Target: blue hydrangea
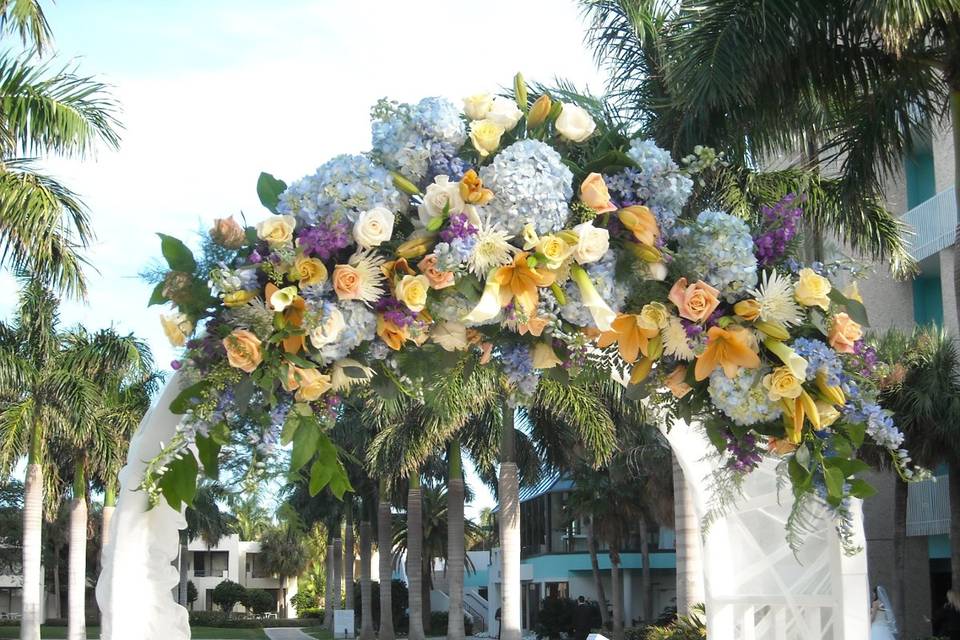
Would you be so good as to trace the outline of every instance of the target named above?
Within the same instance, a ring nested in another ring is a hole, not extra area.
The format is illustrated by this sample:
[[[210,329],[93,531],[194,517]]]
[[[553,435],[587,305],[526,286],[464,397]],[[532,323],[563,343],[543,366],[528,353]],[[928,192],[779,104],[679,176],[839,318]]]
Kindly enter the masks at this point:
[[[865,401],[861,402],[848,402],[843,411],[845,417],[849,422],[857,424],[865,424],[867,434],[880,446],[890,449],[898,449],[903,443],[904,435],[896,426],[889,412],[873,402]]]
[[[538,380],[538,376],[532,362],[532,354],[529,346],[521,343],[509,344],[501,348],[500,356],[505,376],[512,386],[521,394],[528,397],[533,395],[536,391]]]
[[[754,251],[754,244],[748,225],[741,219],[724,212],[707,210],[699,214],[695,222],[680,240],[680,253],[694,276],[703,280],[721,291],[729,302],[735,301],[738,295],[755,287],[757,283],[757,263]]]
[[[437,268],[442,271],[449,271],[458,272],[462,270],[463,266],[472,253],[477,241],[476,235],[459,238],[454,238],[449,242],[441,242],[436,245],[433,252],[437,258]]]
[[[819,372],[823,372],[827,384],[833,386],[840,386],[844,379],[843,366],[837,353],[828,345],[820,340],[803,338],[797,338],[792,345],[793,349],[808,362],[806,379],[809,381],[814,379]]]
[[[527,222],[532,222],[538,234],[543,235],[561,230],[569,214],[569,203],[573,195],[573,174],[562,161],[560,154],[547,144],[536,140],[524,139],[511,144],[496,155],[491,163],[481,169],[480,174],[485,186],[493,190],[494,198],[482,209],[494,224],[498,224],[511,235],[518,235]]]
[[[327,364],[346,357],[357,347],[364,342],[372,340],[376,337],[376,315],[361,302],[357,301],[342,301],[337,304],[343,316],[345,326],[335,341],[322,347],[314,358],[323,364]]]
[[[692,191],[693,182],[689,177],[679,172],[679,168],[666,150],[660,148],[651,140],[634,139],[627,154],[636,164],[638,168],[628,168],[617,174],[604,178],[614,197],[621,203],[642,203],[649,207],[656,217],[661,230],[669,238],[676,220]]]
[[[390,355],[391,351],[390,347],[387,344],[380,340],[376,340],[369,345],[368,354],[372,360],[381,361],[386,359]]]
[[[616,257],[613,252],[608,252],[600,261],[585,265],[585,269],[600,295],[614,311],[620,311],[625,302],[627,293],[626,288],[618,284],[615,277]],[[578,286],[571,279],[563,286],[567,302],[558,309],[561,316],[569,322],[578,326],[584,326],[593,325],[593,319],[589,310],[582,302]]]
[[[367,156],[343,154],[335,157],[318,168],[316,172],[293,183],[281,194],[277,209],[279,213],[293,215],[306,225],[313,225],[322,220],[336,223],[344,221],[353,223],[361,212],[380,206],[401,213],[406,207],[408,199],[394,187],[390,172],[375,163]]]
[[[372,124],[372,148],[376,157],[387,167],[418,183],[432,181],[432,176],[443,174],[457,180],[464,171],[464,163],[457,158],[457,152],[466,140],[466,129],[459,109],[446,99],[428,96],[415,105],[405,104],[398,105],[382,101],[374,108],[374,118]]]
[[[769,399],[767,392],[761,383],[762,378],[769,370],[753,370],[742,368],[734,378],[728,378],[719,368],[710,375],[708,391],[714,405],[738,425],[747,426],[772,421],[782,416],[782,408],[780,404]]]

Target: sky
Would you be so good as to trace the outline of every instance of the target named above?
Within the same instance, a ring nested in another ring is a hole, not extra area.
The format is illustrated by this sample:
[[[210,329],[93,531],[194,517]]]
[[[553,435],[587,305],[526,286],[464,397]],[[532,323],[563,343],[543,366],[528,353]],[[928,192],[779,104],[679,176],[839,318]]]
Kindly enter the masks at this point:
[[[81,324],[93,329],[111,326],[147,339],[164,370],[175,356],[159,326],[160,307],[146,308],[151,289],[137,275],[160,258],[157,232],[175,235],[194,245],[199,230],[210,226],[214,218],[243,213],[251,224],[269,215],[256,198],[255,183],[262,170],[292,183],[338,153],[355,153],[369,149],[369,109],[381,96],[406,102],[437,94],[460,103],[465,96],[509,85],[518,70],[529,80],[548,82],[559,76],[599,93],[603,80],[583,42],[584,22],[574,0],[488,0],[484,2],[356,0],[202,0],[64,0],[56,4],[44,3],[54,34],[57,62],[76,64],[81,72],[107,82],[121,107],[122,143],[118,151],[103,149],[86,161],[47,160],[48,169],[80,195],[90,209],[97,239],[87,254],[97,271],[89,271],[90,291],[86,303],[66,303],[61,311],[64,325]],[[495,502],[488,490],[472,480],[476,498],[466,511],[469,517]],[[13,280],[0,278],[0,297],[8,313],[17,291]]]

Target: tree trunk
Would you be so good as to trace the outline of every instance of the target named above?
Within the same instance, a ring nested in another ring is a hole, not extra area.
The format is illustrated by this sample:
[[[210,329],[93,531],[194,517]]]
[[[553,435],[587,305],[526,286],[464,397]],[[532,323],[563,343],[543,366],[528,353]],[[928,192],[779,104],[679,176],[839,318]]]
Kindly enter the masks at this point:
[[[380,480],[378,490],[377,529],[380,622],[378,632],[378,640],[395,640],[392,606],[392,551],[393,547],[392,530],[392,519],[389,498],[388,486],[385,480]]]
[[[704,601],[704,581],[701,553],[699,524],[693,505],[692,497],[687,487],[682,468],[674,454],[673,459],[673,475],[675,510],[676,558],[677,574],[677,607],[679,615],[685,615],[690,611],[690,606]]]
[[[363,512],[359,528],[360,548],[360,582],[361,604],[361,619],[360,640],[373,640],[374,636],[372,604],[371,561],[371,528],[369,499],[365,497],[363,503]]]
[[[54,592],[55,596],[56,612],[54,617],[58,619],[62,619],[62,596],[60,574],[60,560],[61,550],[58,544],[53,551],[55,556],[53,568]]]
[[[951,512],[950,534],[951,548],[951,589],[960,589],[960,464],[953,463],[949,468],[949,497]]]
[[[465,552],[464,489],[460,442],[455,439],[450,443],[449,462],[449,469],[447,485],[448,515],[448,543],[446,572],[448,587],[449,604],[447,640],[463,640],[465,636],[464,619],[464,574]]]
[[[421,552],[422,574],[421,588],[422,594],[422,623],[425,637],[431,635],[432,627],[431,620],[432,606],[431,602],[432,580],[431,570],[432,560],[426,552]]]
[[[956,211],[960,214],[960,87],[951,87],[950,97],[951,119],[951,126],[953,134],[953,146],[955,177],[954,186]],[[955,231],[955,238],[953,255],[954,261],[954,285],[956,300],[956,311],[960,317],[960,216],[958,214],[958,224]]]
[[[42,620],[41,563],[41,536],[43,500],[43,477],[42,470],[35,457],[31,456],[31,461],[27,468],[24,493],[23,526],[23,559],[22,563],[23,573],[21,640],[39,640]]]
[[[350,610],[354,609],[355,598],[354,597],[354,573],[355,551],[353,507],[352,501],[348,498],[344,503],[345,511],[345,533],[343,555],[344,579],[344,609]]]
[[[278,592],[280,599],[278,615],[282,619],[288,619],[287,608],[287,578],[284,574],[278,576],[279,587]]]
[[[116,489],[113,482],[108,482],[105,487],[104,494],[104,504],[102,512],[101,535],[101,557],[100,562],[102,567],[103,561],[103,557],[106,547],[111,543],[110,525],[116,506]]]
[[[333,533],[329,531],[327,541],[326,564],[326,581],[324,595],[325,625],[328,631],[333,632],[334,626],[333,614],[334,606],[333,586],[334,582],[334,562]]]
[[[179,581],[178,594],[178,601],[181,606],[188,607],[188,566],[189,552],[188,548],[189,540],[187,530],[180,530],[180,540]]]
[[[86,589],[87,508],[84,470],[82,464],[78,464],[75,475],[73,495],[70,511],[69,534],[68,599],[68,625],[67,636],[68,640],[86,640],[86,620],[85,611]]]
[[[653,597],[651,579],[650,557],[648,524],[645,518],[640,518],[639,524],[641,540],[641,552],[643,565],[641,575],[642,605],[643,619],[645,623],[651,623],[653,616]]]
[[[518,475],[515,450],[514,416],[515,408],[508,401],[504,401],[502,409],[501,458],[498,482],[498,493],[500,505],[500,537],[502,566],[500,640],[521,640],[521,600],[522,596],[520,574],[520,511]]]
[[[593,522],[593,518],[591,515],[586,524],[586,531],[588,551],[590,556],[591,566],[594,581],[596,590],[596,597],[600,611],[602,628],[606,629],[609,622],[609,612],[607,606],[607,602],[598,560],[598,544],[594,533]]]
[[[342,574],[343,544],[339,529],[340,525],[338,521],[333,544],[333,578],[331,591],[333,600],[333,610],[343,609]]]
[[[407,507],[407,548],[406,569],[409,587],[409,640],[424,640],[425,636],[423,625],[423,574],[422,570],[423,542],[422,507],[422,495],[420,485],[419,470],[410,474]]]
[[[906,618],[906,582],[905,578],[906,566],[905,558],[907,538],[906,534],[908,485],[897,477],[895,481],[894,504],[894,565],[895,575],[893,596],[895,609],[894,614],[900,625],[904,625]]]
[[[623,585],[620,567],[620,563],[619,544],[612,540],[610,544],[609,557],[611,564],[612,618],[612,630],[613,640],[624,640],[624,614]]]

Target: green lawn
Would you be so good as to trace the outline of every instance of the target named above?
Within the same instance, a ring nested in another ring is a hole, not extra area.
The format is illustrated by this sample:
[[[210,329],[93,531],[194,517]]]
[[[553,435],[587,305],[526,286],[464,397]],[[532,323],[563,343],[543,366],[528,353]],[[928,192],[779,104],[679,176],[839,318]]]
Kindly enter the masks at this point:
[[[304,632],[313,637],[324,640],[331,640],[331,633],[326,629],[322,627],[310,627],[302,629]]]
[[[240,640],[262,640],[268,638],[261,629],[228,629],[204,627],[192,627],[192,637],[199,640],[215,640],[219,639]],[[42,626],[40,636],[44,639],[61,639],[66,638],[66,627],[54,627]],[[19,627],[0,627],[0,638],[19,638]],[[88,638],[99,638],[99,627],[87,627]]]

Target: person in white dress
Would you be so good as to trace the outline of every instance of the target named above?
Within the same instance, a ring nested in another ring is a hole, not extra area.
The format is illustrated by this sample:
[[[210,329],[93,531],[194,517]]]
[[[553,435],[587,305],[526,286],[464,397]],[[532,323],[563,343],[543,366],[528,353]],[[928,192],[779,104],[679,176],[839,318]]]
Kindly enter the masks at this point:
[[[886,591],[882,586],[878,586],[874,591],[873,601],[871,605],[871,631],[870,640],[896,640],[897,629],[891,601]]]

